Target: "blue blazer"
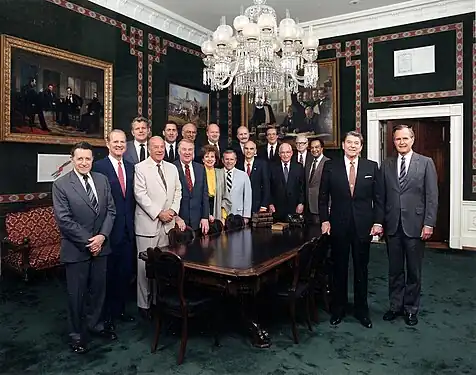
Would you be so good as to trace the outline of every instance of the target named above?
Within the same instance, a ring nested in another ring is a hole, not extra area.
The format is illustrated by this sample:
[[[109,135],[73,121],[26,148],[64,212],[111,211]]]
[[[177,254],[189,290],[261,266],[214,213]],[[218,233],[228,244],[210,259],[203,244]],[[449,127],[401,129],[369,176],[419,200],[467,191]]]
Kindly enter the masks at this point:
[[[255,156],[251,170],[250,178],[252,190],[252,213],[257,213],[262,206],[268,208],[270,202],[270,177],[268,165],[266,161],[259,159]],[[245,161],[244,160],[240,163],[235,166],[241,170],[246,172],[245,165],[244,166]]]
[[[128,233],[129,239],[134,240],[134,225],[135,201],[133,189],[134,185],[134,166],[123,158],[123,163],[126,173],[126,193],[124,198],[117,174],[109,157],[106,157],[94,163],[93,170],[106,176],[110,185],[113,198],[116,208],[116,215],[113,227],[110,236],[110,240],[114,252],[114,247],[122,242],[125,233]]]
[[[201,219],[208,219],[210,206],[209,201],[207,180],[204,166],[196,162],[192,162],[192,166],[195,179],[193,188],[191,192],[189,191],[184,171],[181,164],[180,159],[172,163],[177,167],[182,187],[182,196],[180,206],[179,217],[183,219],[188,226],[195,230],[199,229]]]

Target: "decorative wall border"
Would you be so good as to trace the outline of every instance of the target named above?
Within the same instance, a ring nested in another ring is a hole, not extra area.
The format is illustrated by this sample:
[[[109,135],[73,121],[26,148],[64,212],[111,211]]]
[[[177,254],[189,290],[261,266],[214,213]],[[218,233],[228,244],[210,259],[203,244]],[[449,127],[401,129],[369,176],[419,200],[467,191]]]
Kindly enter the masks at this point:
[[[47,198],[51,198],[51,192],[43,192],[39,193],[26,193],[12,194],[8,194],[0,195],[0,204],[17,203],[26,202],[45,199]]]
[[[233,118],[232,114],[233,96],[233,88],[232,86],[228,88],[227,97],[228,101],[227,105],[228,109],[228,124],[227,122],[228,129],[227,136],[228,142],[228,146],[231,146],[232,142],[233,134]]]
[[[463,95],[463,23],[457,23],[428,28],[383,35],[368,38],[368,99],[369,103],[396,102],[414,100],[461,96]],[[405,94],[382,96],[378,97],[374,96],[374,44],[380,42],[434,34],[449,31],[456,31],[456,86],[455,90]]]
[[[473,171],[476,170],[476,19],[473,22],[473,35],[472,58],[472,167]],[[473,174],[472,179],[472,193],[476,195],[476,174]]]
[[[361,118],[362,107],[361,92],[362,85],[361,74],[361,59],[352,59],[352,57],[359,56],[361,55],[361,40],[354,40],[350,41],[345,41],[345,50],[342,50],[342,45],[340,42],[319,46],[319,51],[335,50],[335,58],[345,58],[346,63],[346,67],[355,67],[355,131],[361,132],[362,125]]]

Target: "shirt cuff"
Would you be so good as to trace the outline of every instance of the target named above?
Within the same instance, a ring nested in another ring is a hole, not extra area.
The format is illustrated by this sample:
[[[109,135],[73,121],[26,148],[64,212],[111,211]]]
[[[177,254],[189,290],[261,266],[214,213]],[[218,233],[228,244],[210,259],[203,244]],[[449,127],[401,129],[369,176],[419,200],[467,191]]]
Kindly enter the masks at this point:
[[[376,223],[372,224],[375,226],[383,227],[382,224]]]

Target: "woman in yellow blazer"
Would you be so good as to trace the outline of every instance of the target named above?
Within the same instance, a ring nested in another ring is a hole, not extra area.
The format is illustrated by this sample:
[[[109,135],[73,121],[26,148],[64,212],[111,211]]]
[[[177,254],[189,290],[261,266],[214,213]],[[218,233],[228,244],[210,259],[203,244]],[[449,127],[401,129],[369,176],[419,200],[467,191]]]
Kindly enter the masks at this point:
[[[205,167],[208,188],[208,192],[210,203],[210,214],[209,221],[219,220],[224,223],[226,216],[231,211],[231,202],[228,194],[225,188],[225,175],[223,169],[214,168],[219,157],[217,150],[213,145],[204,145],[201,150],[202,160]]]

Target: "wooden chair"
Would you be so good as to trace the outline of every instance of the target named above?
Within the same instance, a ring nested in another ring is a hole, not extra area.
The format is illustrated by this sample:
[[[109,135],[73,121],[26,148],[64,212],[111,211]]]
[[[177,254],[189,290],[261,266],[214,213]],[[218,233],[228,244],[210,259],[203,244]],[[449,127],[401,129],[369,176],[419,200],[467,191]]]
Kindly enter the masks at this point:
[[[176,225],[176,227],[170,230],[168,234],[169,244],[170,246],[174,247],[180,245],[185,245],[189,244],[194,241],[196,234],[194,230],[190,227],[188,225],[184,231],[181,231]]]
[[[316,242],[315,248],[313,251],[314,255],[312,260],[313,264],[311,267],[311,273],[310,277],[311,289],[310,300],[313,317],[314,322],[318,323],[318,311],[316,307],[316,294],[320,294],[323,300],[325,311],[330,312],[330,281],[332,270],[332,266],[329,253],[329,235],[321,235],[319,239]]]
[[[157,284],[156,297],[156,307],[154,311],[154,315],[156,319],[156,324],[155,337],[151,349],[152,354],[156,351],[160,332],[162,315],[169,315],[182,319],[181,342],[178,357],[178,365],[182,364],[184,358],[188,337],[188,318],[208,312],[214,313],[217,309],[214,298],[196,293],[185,293],[185,268],[182,259],[177,255],[168,251],[161,251],[157,248],[154,249],[150,248],[147,251],[149,267]],[[215,331],[215,345],[219,347],[218,337]]]

